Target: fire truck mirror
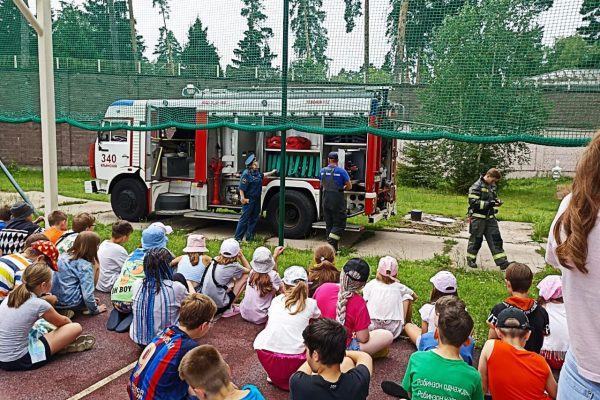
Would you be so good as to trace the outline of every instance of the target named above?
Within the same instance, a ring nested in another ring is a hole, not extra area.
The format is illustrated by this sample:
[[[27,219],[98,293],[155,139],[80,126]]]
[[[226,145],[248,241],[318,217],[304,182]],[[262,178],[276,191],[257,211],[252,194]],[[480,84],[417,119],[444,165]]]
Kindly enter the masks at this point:
[[[97,137],[98,143],[105,142],[110,140],[110,133],[105,131],[98,131],[97,133]]]

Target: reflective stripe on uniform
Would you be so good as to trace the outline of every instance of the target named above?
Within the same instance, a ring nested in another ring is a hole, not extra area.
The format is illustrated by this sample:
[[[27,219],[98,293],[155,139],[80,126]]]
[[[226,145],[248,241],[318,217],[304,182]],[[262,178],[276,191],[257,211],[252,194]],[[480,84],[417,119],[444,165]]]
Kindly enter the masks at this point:
[[[330,232],[329,234],[329,238],[336,240],[340,240],[341,238],[341,237],[335,234]]]
[[[506,254],[503,252],[504,253],[500,253],[493,255],[493,259],[496,260],[503,258],[507,258]]]
[[[481,197],[478,195],[474,194],[470,194],[469,193],[468,198],[473,199],[478,199]]]
[[[480,209],[484,209],[485,207],[485,201],[481,200],[480,201]]]
[[[475,255],[467,253],[467,258],[474,259],[478,258],[477,257],[476,253]]]
[[[488,188],[483,188],[483,186],[480,190],[482,191],[480,192],[488,192],[489,191]]]
[[[481,214],[477,213],[473,213],[471,216],[475,218],[486,219],[490,219],[494,218],[494,215],[490,215],[488,216]]]

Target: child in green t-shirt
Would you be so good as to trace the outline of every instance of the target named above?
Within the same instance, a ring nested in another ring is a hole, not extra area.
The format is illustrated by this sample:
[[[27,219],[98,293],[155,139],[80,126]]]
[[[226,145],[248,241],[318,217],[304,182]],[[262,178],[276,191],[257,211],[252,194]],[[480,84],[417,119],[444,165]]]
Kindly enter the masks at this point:
[[[438,320],[435,336],[439,343],[438,348],[428,351],[419,351],[411,355],[401,386],[393,382],[383,382],[382,386],[385,393],[401,397],[408,398],[407,393],[412,400],[428,399],[435,398],[451,400],[483,400],[481,377],[477,370],[463,361],[460,355],[460,346],[468,342],[474,325],[473,320],[466,310],[463,303],[454,296],[454,301],[450,300],[437,316]]]

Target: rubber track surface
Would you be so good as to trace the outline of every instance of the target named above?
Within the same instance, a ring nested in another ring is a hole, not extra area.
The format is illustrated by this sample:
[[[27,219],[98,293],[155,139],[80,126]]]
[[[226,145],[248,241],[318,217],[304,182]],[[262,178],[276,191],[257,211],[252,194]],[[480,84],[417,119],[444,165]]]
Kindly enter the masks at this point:
[[[97,346],[88,352],[59,356],[47,365],[37,370],[26,372],[0,372],[0,386],[3,400],[64,400],[84,390],[95,383],[133,362],[139,357],[140,350],[130,339],[127,333],[119,334],[105,330],[108,312],[97,316],[87,316],[77,315],[75,321],[82,324],[85,334],[91,334],[97,337]],[[266,375],[258,361],[252,346],[255,337],[262,327],[243,321],[239,315],[229,319],[220,319],[201,342],[211,344],[218,348],[231,368],[234,382],[239,385],[250,383],[257,385],[264,394],[266,399],[288,399],[288,393],[279,390],[266,382]],[[388,359],[375,360],[375,370],[371,385],[369,399],[383,399],[390,398],[382,393],[380,386],[381,380],[392,379],[400,380],[403,376],[408,359],[414,348],[410,343],[398,339],[392,346]],[[85,399],[127,399],[126,386],[130,372],[92,393]],[[95,294],[111,309],[109,295],[98,292]]]

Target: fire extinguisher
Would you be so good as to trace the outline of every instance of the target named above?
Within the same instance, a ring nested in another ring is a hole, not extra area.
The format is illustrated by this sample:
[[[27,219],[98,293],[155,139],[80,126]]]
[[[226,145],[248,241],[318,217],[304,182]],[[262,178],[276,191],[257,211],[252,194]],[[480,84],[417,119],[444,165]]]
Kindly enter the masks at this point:
[[[224,165],[219,159],[213,158],[210,162],[209,167],[213,173],[214,180],[213,185],[213,194],[211,202],[212,205],[217,205],[221,204],[220,199],[220,189],[219,178]]]

